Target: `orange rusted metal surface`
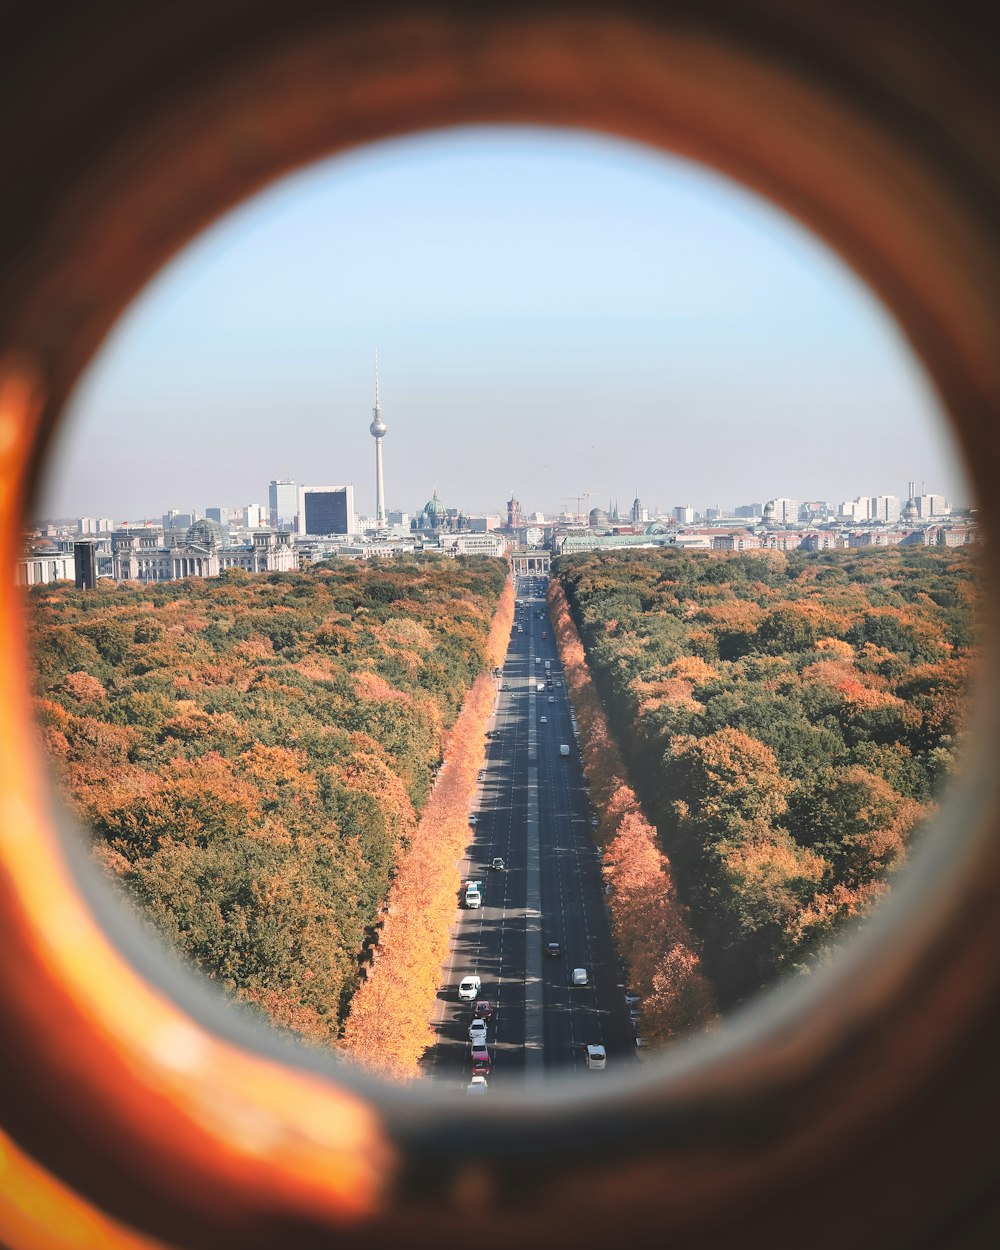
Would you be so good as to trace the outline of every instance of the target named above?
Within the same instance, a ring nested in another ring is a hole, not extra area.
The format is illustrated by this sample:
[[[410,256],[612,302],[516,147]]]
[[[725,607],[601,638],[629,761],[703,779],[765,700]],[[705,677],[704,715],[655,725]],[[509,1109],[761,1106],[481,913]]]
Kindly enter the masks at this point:
[[[605,1245],[648,1235],[678,1247],[908,1245],[986,1246],[998,1231],[995,1042],[1000,1029],[1000,833],[996,757],[1000,692],[995,665],[983,679],[980,731],[966,761],[964,786],[942,814],[942,832],[859,945],[827,976],[762,1003],[729,1030],[587,1100],[565,1091],[469,1113],[413,1090],[388,1091],[232,1030],[168,977],[153,975],[82,880],[63,839],[30,722],[24,624],[11,579],[0,577],[0,1199],[0,1237],[15,1250],[64,1245],[262,1247],[435,1245],[472,1234],[480,1246]],[[386,3],[358,12],[330,4],[205,1],[161,7],[97,0],[53,18],[21,6],[0,50],[0,143],[7,183],[0,208],[0,550],[10,569],[26,495],[68,394],[118,314],[162,263],[220,213],[285,171],[348,146],[420,128],[491,120],[582,126],[639,139],[710,163],[776,200],[836,247],[892,309],[946,401],[981,499],[992,502],[1000,476],[1000,161],[993,128],[1000,75],[974,27],[936,4],[789,6],[776,0],[698,3]],[[1000,512],[983,512],[991,586],[999,586]]]

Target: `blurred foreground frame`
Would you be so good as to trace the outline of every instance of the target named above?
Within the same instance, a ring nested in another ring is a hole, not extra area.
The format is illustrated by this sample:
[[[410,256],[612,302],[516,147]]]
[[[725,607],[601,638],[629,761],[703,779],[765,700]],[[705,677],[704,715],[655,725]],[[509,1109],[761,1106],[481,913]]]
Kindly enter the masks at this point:
[[[14,1250],[48,1246],[257,1248],[438,1246],[473,1234],[478,1246],[605,1246],[643,1235],[676,1247],[961,1247],[1000,1245],[997,1042],[1000,1032],[1000,802],[997,795],[1000,685],[993,661],[980,682],[975,740],[932,837],[889,903],[833,969],[766,998],[707,1042],[679,1047],[636,1079],[471,1109],[436,1091],[385,1088],[260,1034],[147,949],[93,882],[52,797],[31,724],[22,608],[11,576],[0,577],[0,1240]],[[364,4],[190,0],[155,5],[93,0],[84,5],[6,5],[0,61],[0,125],[4,178],[0,210],[0,535],[8,571],[47,442],[73,385],[121,311],[163,263],[216,217],[286,172],[354,145],[438,126],[495,122],[578,126],[638,140],[705,162],[776,201],[833,246],[887,304],[927,368],[949,413],[982,508],[988,625],[996,619],[1000,463],[1000,148],[995,141],[1000,68],[978,4],[847,0],[834,6],[754,0]]]

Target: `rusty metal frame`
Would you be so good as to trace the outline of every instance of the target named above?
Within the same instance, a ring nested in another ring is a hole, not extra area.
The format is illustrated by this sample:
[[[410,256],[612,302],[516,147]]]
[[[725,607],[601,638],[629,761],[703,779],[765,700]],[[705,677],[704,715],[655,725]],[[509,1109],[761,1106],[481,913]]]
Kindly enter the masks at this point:
[[[977,735],[933,837],[898,892],[834,969],[766,998],[708,1041],[678,1049],[636,1081],[609,1080],[597,1094],[555,1087],[542,1099],[471,1109],[417,1089],[391,1090],[271,1041],[231,1017],[124,925],[74,852],[43,770],[31,725],[22,609],[9,579],[0,579],[0,1238],[16,1250],[56,1245],[234,1247],[421,1246],[473,1235],[479,1245],[598,1247],[645,1235],[683,1246],[960,1246],[997,1244],[999,1224],[995,1039],[1000,1033],[1000,869],[997,747],[1000,688],[994,667],[982,678]],[[672,3],[373,3],[362,11],[333,4],[208,0],[153,6],[97,0],[59,10],[15,9],[0,56],[0,144],[6,181],[0,207],[0,558],[10,568],[26,501],[71,387],[128,301],[178,248],[245,196],[308,161],[372,140],[438,126],[493,121],[572,125],[627,136],[706,162],[772,198],[834,246],[882,298],[927,366],[950,415],[978,497],[990,504],[1000,477],[1000,280],[996,59],[962,5],[880,3],[796,6],[773,0]],[[990,622],[996,619],[998,512],[984,508]]]

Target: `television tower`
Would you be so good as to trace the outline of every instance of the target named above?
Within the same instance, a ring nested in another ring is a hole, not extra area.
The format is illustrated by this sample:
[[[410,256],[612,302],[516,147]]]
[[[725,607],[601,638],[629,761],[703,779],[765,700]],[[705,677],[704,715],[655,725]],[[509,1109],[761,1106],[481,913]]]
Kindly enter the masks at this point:
[[[370,426],[370,433],[375,438],[376,454],[376,511],[375,515],[376,525],[380,527],[385,525],[386,519],[384,500],[384,490],[382,456],[382,441],[387,429],[382,417],[379,400],[378,357],[376,348],[375,355],[375,405],[373,409],[373,419]]]

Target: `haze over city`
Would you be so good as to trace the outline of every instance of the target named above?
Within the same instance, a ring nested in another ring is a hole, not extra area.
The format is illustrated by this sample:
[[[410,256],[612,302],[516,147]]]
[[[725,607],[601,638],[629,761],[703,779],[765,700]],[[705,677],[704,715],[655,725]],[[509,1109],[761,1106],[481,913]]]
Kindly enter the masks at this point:
[[[960,504],[970,501],[927,380],[885,310],[833,254],[777,209],[712,172],[635,144],[569,131],[505,127],[461,129],[384,143],[315,166],[260,194],[194,242],[150,284],[116,328],[79,387],[35,512],[49,517],[94,513],[123,517],[264,499],[269,479],[355,483],[360,511],[375,509],[369,423],[374,395],[373,349],[379,348],[387,507],[417,510],[432,493],[468,511],[498,512],[513,489],[527,508],[555,514],[589,491],[593,505],[640,496],[650,507],[733,505],[780,495],[833,500],[888,490],[902,496],[910,478]]]

